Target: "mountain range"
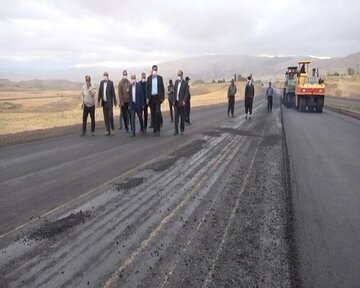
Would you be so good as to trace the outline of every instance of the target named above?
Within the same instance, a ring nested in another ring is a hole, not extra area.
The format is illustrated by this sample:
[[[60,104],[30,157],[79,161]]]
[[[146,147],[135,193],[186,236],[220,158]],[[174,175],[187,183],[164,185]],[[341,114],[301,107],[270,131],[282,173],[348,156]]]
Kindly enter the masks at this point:
[[[320,73],[323,77],[330,73],[346,73],[347,69],[352,68],[359,73],[360,59],[360,52],[343,57],[338,57],[326,59],[304,56],[273,57],[265,56],[223,55],[214,55],[196,56],[158,64],[160,75],[164,76],[165,80],[176,78],[177,72],[180,69],[184,71],[185,76],[189,76],[194,81],[196,80],[209,81],[224,79],[228,81],[236,74],[245,77],[252,73],[254,79],[269,80],[283,79],[284,72],[288,66],[297,66],[298,61],[302,59],[309,59],[312,63],[310,64],[312,68],[319,68]],[[110,74],[110,78],[116,83],[121,79],[122,69],[118,69],[102,67],[90,68],[71,68],[58,70],[44,71],[37,70],[32,72],[14,71],[11,73],[0,73],[0,85],[0,89],[6,89],[6,87],[54,89],[67,89],[78,88],[83,80],[83,75],[90,74],[96,83],[102,79],[102,73],[107,70]],[[150,73],[150,67],[137,67],[128,69],[128,74],[135,74],[139,77],[141,72]],[[26,81],[13,82],[8,79],[21,79],[22,72],[25,79],[30,79]],[[46,80],[30,80],[34,78]]]

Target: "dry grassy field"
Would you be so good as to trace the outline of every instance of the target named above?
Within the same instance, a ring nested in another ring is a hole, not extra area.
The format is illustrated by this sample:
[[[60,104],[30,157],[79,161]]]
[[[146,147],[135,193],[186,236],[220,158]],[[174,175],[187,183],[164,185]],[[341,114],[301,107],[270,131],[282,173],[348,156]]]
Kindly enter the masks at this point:
[[[81,95],[79,90],[29,90],[19,91],[0,91],[0,135],[12,133],[57,127],[61,127],[81,123],[82,116],[82,112],[80,104]],[[213,84],[207,83],[191,84],[191,91],[192,97],[191,106],[195,107],[223,103],[227,103],[227,88],[229,83],[219,83]],[[243,98],[244,92],[245,82],[237,82],[238,92],[237,99]],[[96,108],[96,120],[100,122],[103,118],[102,109]],[[115,122],[118,123],[119,108],[115,107],[114,114],[116,115]],[[169,110],[167,99],[162,106],[162,110],[165,111]],[[259,85],[257,91],[260,91]]]
[[[360,75],[356,75],[352,76],[327,76],[325,79],[327,95],[335,96],[340,97],[344,97],[352,99],[360,99]]]

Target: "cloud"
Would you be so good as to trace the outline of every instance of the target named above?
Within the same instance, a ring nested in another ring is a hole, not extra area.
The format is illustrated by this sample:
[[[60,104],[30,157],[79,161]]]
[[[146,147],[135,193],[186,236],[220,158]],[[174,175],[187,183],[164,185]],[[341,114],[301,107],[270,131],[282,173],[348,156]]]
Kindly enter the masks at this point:
[[[34,0],[24,1],[16,0],[10,1],[1,1],[0,20],[0,64],[6,62],[8,68],[15,68],[36,66],[45,69],[64,69],[68,67],[97,67],[142,66],[189,56],[208,54],[281,55],[296,55],[343,56],[360,50],[360,22],[357,15],[360,10],[360,1],[354,0],[333,1],[321,0],[316,1],[304,0],[299,5],[291,1],[280,0],[230,1],[167,1],[163,0],[151,1],[106,1]]]

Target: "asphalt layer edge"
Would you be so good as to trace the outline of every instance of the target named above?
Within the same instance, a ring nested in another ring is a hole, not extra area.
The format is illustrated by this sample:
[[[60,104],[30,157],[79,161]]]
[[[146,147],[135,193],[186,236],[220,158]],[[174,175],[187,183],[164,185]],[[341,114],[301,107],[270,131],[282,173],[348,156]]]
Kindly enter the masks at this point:
[[[283,165],[283,183],[285,190],[286,194],[284,195],[285,199],[286,207],[287,211],[286,216],[286,239],[288,243],[288,258],[290,270],[290,279],[291,287],[296,288],[302,287],[299,275],[298,266],[299,268],[298,253],[296,244],[294,223],[295,219],[292,194],[293,196],[293,188],[291,182],[291,178],[292,174],[291,171],[290,158],[288,148],[284,123],[283,112],[283,106],[284,105],[280,104],[281,115],[282,135]]]

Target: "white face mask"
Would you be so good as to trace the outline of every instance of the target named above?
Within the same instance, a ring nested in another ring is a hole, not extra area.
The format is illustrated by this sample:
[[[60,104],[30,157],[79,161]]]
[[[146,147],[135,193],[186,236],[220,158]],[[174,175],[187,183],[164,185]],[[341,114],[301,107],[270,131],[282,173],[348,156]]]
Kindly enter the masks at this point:
[[[123,79],[127,79],[127,75],[123,75]]]
[[[177,76],[177,78],[180,82],[182,79],[182,77],[181,76]]]
[[[136,80],[135,79],[131,79],[131,83],[133,86],[136,82]]]
[[[153,76],[157,76],[157,71],[153,71],[152,74]]]
[[[142,82],[146,82],[146,79],[144,78],[143,77]]]

